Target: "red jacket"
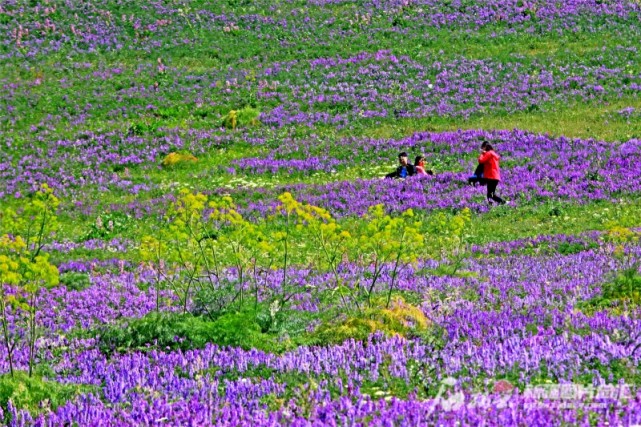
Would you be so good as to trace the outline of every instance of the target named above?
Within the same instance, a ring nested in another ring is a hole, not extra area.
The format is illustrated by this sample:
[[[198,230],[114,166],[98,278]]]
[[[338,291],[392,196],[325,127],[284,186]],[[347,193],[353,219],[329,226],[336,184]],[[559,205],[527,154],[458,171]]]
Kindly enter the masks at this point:
[[[478,162],[483,165],[483,177],[486,179],[496,180],[500,180],[500,176],[499,163],[500,156],[496,152],[492,151],[487,151],[479,156]]]

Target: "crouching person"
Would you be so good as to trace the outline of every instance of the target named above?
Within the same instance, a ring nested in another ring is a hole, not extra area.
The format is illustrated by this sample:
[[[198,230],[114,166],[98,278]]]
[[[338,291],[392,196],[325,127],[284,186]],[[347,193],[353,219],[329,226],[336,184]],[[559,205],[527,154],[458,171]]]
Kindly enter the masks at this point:
[[[385,178],[391,178],[404,179],[408,177],[408,176],[412,176],[416,174],[416,167],[408,162],[408,154],[405,152],[401,152],[398,156],[399,161],[399,165],[395,171],[386,175]]]

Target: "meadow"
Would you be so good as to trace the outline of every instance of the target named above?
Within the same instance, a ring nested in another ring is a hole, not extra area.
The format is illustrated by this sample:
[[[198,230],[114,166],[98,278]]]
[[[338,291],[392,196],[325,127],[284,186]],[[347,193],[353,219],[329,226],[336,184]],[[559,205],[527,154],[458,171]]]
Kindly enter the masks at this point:
[[[7,426],[454,426],[641,425],[641,60],[641,3],[637,0],[220,0],[103,1],[1,0],[0,5],[0,303],[0,421]],[[483,141],[490,142],[501,156],[500,195],[511,202],[505,206],[488,205],[484,188],[468,185]],[[395,168],[400,151],[425,156],[434,175],[397,180],[381,179]]]

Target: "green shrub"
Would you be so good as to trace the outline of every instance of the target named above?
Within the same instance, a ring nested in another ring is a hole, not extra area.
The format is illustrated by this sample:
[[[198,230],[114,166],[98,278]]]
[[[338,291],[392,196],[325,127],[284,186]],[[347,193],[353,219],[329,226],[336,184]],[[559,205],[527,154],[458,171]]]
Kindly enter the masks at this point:
[[[213,114],[214,112],[211,108],[201,107],[202,108],[197,108],[192,111],[192,116],[201,118],[203,119]]]
[[[145,123],[147,122],[138,122],[136,123],[132,123],[128,128],[126,133],[130,136],[142,136],[146,134],[157,134],[159,127],[159,123],[157,122]]]
[[[348,317],[339,321],[321,325],[317,331],[316,335],[320,343],[325,344],[339,344],[346,340],[351,339],[362,341],[366,340],[369,335],[377,331],[382,329],[383,326],[377,321],[363,317]]]
[[[288,343],[278,343],[275,336],[262,333],[254,312],[226,313],[213,321],[202,317],[195,317],[190,314],[168,313],[151,313],[142,318],[129,320],[126,325],[112,325],[106,326],[94,332],[98,339],[98,346],[104,353],[109,354],[134,350],[145,351],[152,348],[171,350],[179,349],[184,350],[203,348],[208,342],[224,346],[240,347],[247,349],[255,348],[267,351],[279,351]]]
[[[88,288],[91,284],[90,278],[87,273],[75,272],[72,271],[61,274],[59,278],[60,284],[65,286],[69,290],[80,291]]]
[[[163,119],[167,119],[179,117],[181,115],[181,111],[178,107],[172,106],[173,107],[159,108],[157,109],[154,114],[158,117],[162,118]]]
[[[584,248],[582,244],[578,243],[573,243],[563,242],[559,245],[557,250],[559,254],[564,255],[570,255],[578,253],[584,250]]]
[[[261,342],[268,337],[262,333],[261,327],[256,321],[256,316],[252,313],[240,313],[232,313],[224,314],[211,324],[212,340],[218,344],[224,346],[241,347],[245,349],[256,348],[266,348]]]
[[[582,243],[576,243],[562,242],[557,249],[558,253],[564,255],[569,255],[576,254],[590,249],[594,249],[599,246],[592,242],[586,245]]]
[[[151,313],[144,317],[137,319],[131,319],[124,325],[109,325],[98,330],[98,344],[101,350],[106,353],[119,352],[130,350],[145,350],[153,346],[164,349],[181,349],[202,348],[209,341],[211,334],[207,328],[209,324],[191,316],[171,313]]]
[[[326,322],[319,327],[315,334],[319,342],[325,344],[338,344],[348,339],[365,340],[373,333],[380,331],[387,335],[416,336],[423,334],[429,329],[430,323],[423,312],[417,307],[407,303],[404,299],[397,295],[393,298],[389,309],[385,307],[385,301],[381,300],[376,304],[352,316]]]
[[[579,304],[580,308],[589,313],[601,310],[609,310],[617,315],[623,313],[626,308],[629,309],[641,306],[641,274],[639,274],[639,264],[636,264],[631,267],[622,271],[612,282],[606,283],[602,286],[602,293],[586,302]]]
[[[228,311],[233,294],[227,289],[218,289],[204,288],[194,293],[190,313],[195,316],[228,322],[233,316],[248,316],[252,322],[258,325],[262,334],[276,338],[285,346],[293,343],[286,343],[291,338],[298,345],[304,345],[308,340],[307,331],[310,324],[318,322],[318,314],[306,311],[296,310],[284,308],[278,305],[263,303],[255,304],[253,298],[247,300],[242,314]]]
[[[106,212],[99,215],[96,219],[96,221],[89,226],[89,230],[82,236],[82,240],[99,239],[105,239],[110,238],[119,234],[126,230],[131,220],[130,216],[121,212]]]
[[[554,217],[559,217],[564,216],[565,212],[564,208],[560,205],[553,205],[548,212],[548,215]]]
[[[81,392],[89,390],[87,386],[67,384],[62,384],[52,381],[47,381],[37,376],[29,377],[26,372],[16,371],[13,377],[9,374],[0,375],[0,404],[5,414],[8,414],[8,404],[10,400],[16,408],[28,410],[33,415],[48,409],[54,409],[68,401]],[[5,422],[10,421],[5,419]]]
[[[237,110],[232,110],[227,113],[223,118],[222,122],[222,126],[228,129],[235,129],[239,127],[255,126],[259,124],[259,120],[260,110],[247,106],[241,109]]]

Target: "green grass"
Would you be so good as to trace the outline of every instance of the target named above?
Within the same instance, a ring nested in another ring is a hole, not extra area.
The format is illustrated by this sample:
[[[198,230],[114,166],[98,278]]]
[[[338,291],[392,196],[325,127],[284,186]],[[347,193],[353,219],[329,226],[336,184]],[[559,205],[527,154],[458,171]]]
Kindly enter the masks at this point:
[[[84,385],[72,384],[62,384],[55,381],[46,380],[40,376],[36,375],[29,377],[25,372],[17,371],[13,377],[9,374],[4,374],[0,376],[0,406],[8,417],[5,421],[9,422],[11,419],[8,410],[8,404],[10,400],[15,408],[28,410],[33,415],[46,412],[53,410],[82,393],[93,391],[93,387]]]
[[[433,117],[422,119],[404,119],[364,125],[359,130],[362,135],[374,138],[397,138],[410,135],[417,131],[452,131],[460,129],[518,129],[555,136],[562,136],[586,139],[591,138],[608,141],[621,141],[641,137],[641,120],[637,118],[626,121],[616,113],[626,107],[633,107],[637,110],[641,109],[641,99],[633,97],[596,104],[575,103],[565,106],[555,106],[554,111],[544,112],[519,112],[512,114],[483,114],[466,119],[443,117]],[[343,136],[354,131],[342,131]]]
[[[277,26],[269,29],[271,38],[260,37],[257,32],[242,30],[236,32],[204,31],[199,24],[159,37],[165,42],[186,37],[196,41],[187,46],[164,46],[148,51],[126,49],[85,53],[72,52],[68,46],[45,56],[11,59],[0,64],[0,79],[20,84],[10,103],[21,112],[15,124],[0,120],[0,129],[13,138],[13,146],[34,147],[58,138],[73,138],[83,131],[106,132],[113,130],[125,132],[133,126],[143,126],[149,134],[160,128],[211,129],[220,126],[223,118],[231,109],[241,108],[251,94],[241,91],[227,104],[197,108],[185,102],[184,94],[172,88],[174,77],[180,84],[186,77],[175,77],[174,68],[184,75],[205,76],[230,66],[237,70],[251,72],[269,63],[337,56],[346,57],[365,51],[389,50],[398,57],[405,55],[424,64],[463,57],[507,63],[511,62],[582,61],[599,65],[603,48],[633,47],[637,28],[631,23],[617,22],[615,31],[608,29],[569,31],[562,33],[540,31],[536,22],[532,34],[519,27],[514,34],[503,33],[508,27],[501,22],[470,30],[466,28],[443,29],[429,28],[414,19],[415,9],[410,6],[398,12],[399,25],[411,25],[413,30],[405,34],[394,32],[388,17],[374,14],[371,25],[362,27],[350,25],[359,6],[349,3],[316,7],[304,2],[258,2],[197,0],[185,3],[189,10],[207,9],[214,13],[251,14],[287,19],[300,25],[307,16],[322,23],[331,18],[335,23],[314,34],[301,30],[298,34]],[[164,170],[152,164],[129,169],[132,182],[158,185],[158,189],[135,196],[117,190],[104,193],[89,189],[78,196],[84,200],[99,200],[93,214],[82,215],[70,199],[63,200],[61,212],[62,236],[75,241],[85,236],[98,215],[109,210],[109,205],[151,200],[184,188],[202,191],[251,183],[266,187],[298,183],[321,183],[344,179],[372,178],[382,175],[395,160],[351,166],[337,173],[257,175],[249,173],[229,174],[226,170],[234,159],[263,156],[285,137],[308,138],[317,135],[329,143],[343,137],[401,138],[418,131],[444,131],[462,129],[521,129],[553,135],[618,141],[641,137],[641,122],[638,118],[627,121],[617,115],[617,111],[629,106],[641,110],[641,99],[631,95],[624,98],[584,103],[550,104],[537,111],[510,114],[495,112],[474,115],[469,118],[431,117],[420,119],[356,119],[348,128],[295,126],[272,131],[261,127],[237,131],[233,144],[197,156],[199,161],[190,167]],[[564,233],[606,228],[603,209],[620,210],[630,225],[638,225],[633,219],[641,210],[633,200],[625,206],[602,202],[583,205],[563,205],[563,217],[549,216],[551,204],[519,206],[516,210],[498,209],[474,218],[474,232],[480,241],[503,240],[546,233]],[[117,91],[135,85],[149,86],[159,80],[163,103],[153,112],[144,111],[134,117],[108,117],[108,112],[122,105],[146,105],[146,98],[117,99]],[[62,98],[66,95],[79,105],[91,103],[94,113],[83,123],[73,126],[68,118],[54,124],[44,143],[35,142],[31,128],[49,114],[58,114],[71,104]],[[153,217],[140,220],[131,219],[123,232],[114,237],[138,239],[154,230],[158,223]],[[99,7],[118,15],[126,13],[151,18],[142,4],[108,1]],[[329,40],[329,32],[337,28],[350,29],[341,41],[319,46],[318,40]],[[632,53],[625,53],[621,65],[633,72],[641,72],[641,66]],[[271,138],[270,146],[256,147],[245,142],[243,138],[264,134]],[[94,72],[118,67],[123,72],[104,80],[93,77]],[[158,57],[171,70],[163,75],[155,72]],[[205,101],[217,101],[216,91],[205,92]],[[2,205],[19,207],[21,201],[7,198]],[[43,85],[29,85],[37,75],[42,75]],[[89,68],[74,68],[73,63],[89,63]],[[80,251],[81,256],[110,256]],[[271,108],[268,103],[257,108]]]

